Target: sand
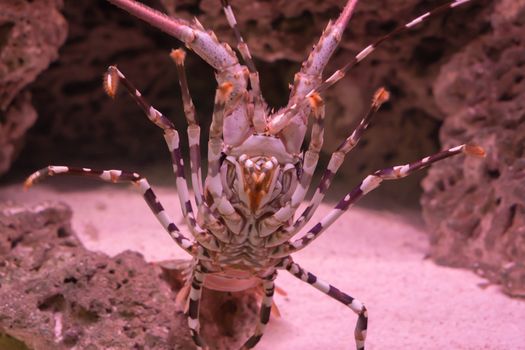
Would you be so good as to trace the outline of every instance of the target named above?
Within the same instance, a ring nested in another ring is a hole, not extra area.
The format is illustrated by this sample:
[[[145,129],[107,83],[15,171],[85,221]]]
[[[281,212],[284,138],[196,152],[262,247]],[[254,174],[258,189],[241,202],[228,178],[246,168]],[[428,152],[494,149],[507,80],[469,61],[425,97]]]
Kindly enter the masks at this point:
[[[295,261],[318,276],[364,302],[369,310],[369,325],[367,349],[525,349],[525,301],[506,297],[497,286],[486,286],[486,281],[469,271],[442,267],[425,258],[428,245],[424,227],[417,212],[394,213],[355,206],[315,242],[294,257]],[[81,180],[60,181],[53,179],[26,192],[22,191],[20,183],[0,188],[0,201],[13,200],[19,203],[34,203],[43,200],[62,200],[74,209],[73,227],[88,248],[113,255],[128,249],[140,251],[148,261],[154,261],[186,257],[161,228],[136,190],[126,185],[117,186],[92,184],[80,186]],[[285,272],[281,272],[277,280],[277,285],[287,292],[287,296],[276,295],[276,301],[282,314],[281,318],[272,320],[257,349],[263,350],[298,349],[354,349],[353,333],[356,317],[349,309]],[[155,186],[156,191],[161,201],[179,224],[181,220],[177,197],[172,187]],[[322,205],[315,218],[320,218],[331,209],[331,205]]]

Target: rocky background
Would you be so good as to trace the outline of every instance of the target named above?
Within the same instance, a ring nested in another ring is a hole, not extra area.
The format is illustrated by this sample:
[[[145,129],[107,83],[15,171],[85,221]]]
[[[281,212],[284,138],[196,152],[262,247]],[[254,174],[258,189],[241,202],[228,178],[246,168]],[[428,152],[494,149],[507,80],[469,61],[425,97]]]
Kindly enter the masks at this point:
[[[471,267],[494,282],[508,280],[505,284],[509,294],[525,297],[525,81],[525,1],[504,0],[496,2],[490,17],[492,30],[474,40],[456,54],[442,67],[433,87],[436,102],[446,116],[440,132],[440,141],[445,147],[464,142],[476,142],[487,150],[487,158],[482,162],[471,159],[451,159],[432,168],[423,182],[424,194],[421,201],[424,217],[431,231],[431,255],[437,262],[454,266]]]
[[[340,178],[351,185],[375,169],[416,159],[444,147],[474,141],[487,149],[487,158],[483,161],[458,157],[434,166],[423,183],[424,191],[421,202],[432,240],[431,256],[439,263],[472,268],[496,282],[515,281],[506,285],[508,294],[521,296],[525,279],[525,129],[525,81],[523,77],[525,57],[525,0],[477,0],[431,21],[418,29],[386,43],[327,94],[326,142],[325,148],[327,156],[344,139],[363,114],[375,89],[383,85],[391,91],[391,99],[376,116],[371,128],[346,163]],[[170,164],[160,133],[140,112],[127,95],[121,93],[115,102],[106,97],[101,87],[101,75],[109,64],[117,64],[155,106],[173,119],[180,128],[185,126],[174,66],[168,56],[169,50],[180,43],[120,11],[104,1],[38,1],[0,0],[0,171],[37,168],[50,163],[89,166],[99,163],[118,168],[131,163],[134,169],[157,161]],[[271,106],[285,105],[289,83],[329,19],[336,17],[344,1],[260,1],[231,0],[240,28],[254,56],[261,75],[263,92]],[[417,0],[361,1],[345,35],[341,47],[326,70],[331,73],[373,40],[433,6],[433,2]],[[219,0],[165,0],[146,3],[185,18],[197,16],[204,26],[214,30],[221,39],[233,44],[233,36],[221,12]],[[186,60],[191,90],[202,125],[209,125],[215,84],[212,70],[191,53]],[[404,204],[420,196],[419,182],[422,174],[383,188],[380,192]],[[12,164],[24,141],[25,146],[16,163]]]
[[[5,203],[0,205],[0,300],[7,301],[0,304],[0,349],[10,350],[41,349],[157,349],[162,350],[195,349],[183,310],[176,307],[175,298],[183,283],[172,271],[159,265],[147,263],[139,253],[127,251],[112,258],[104,254],[85,249],[71,228],[71,209],[63,203],[45,202],[28,208]],[[248,337],[257,316],[257,304],[255,290],[227,294],[204,290],[201,310],[202,334],[207,339],[214,339],[215,350],[237,348]]]

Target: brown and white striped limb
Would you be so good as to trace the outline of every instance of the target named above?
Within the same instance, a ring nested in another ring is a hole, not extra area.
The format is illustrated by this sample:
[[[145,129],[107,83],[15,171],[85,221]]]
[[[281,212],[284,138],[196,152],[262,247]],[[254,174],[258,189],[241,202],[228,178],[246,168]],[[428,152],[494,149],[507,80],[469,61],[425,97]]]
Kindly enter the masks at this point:
[[[104,78],[104,86],[107,93],[112,97],[116,95],[120,82],[124,86],[133,99],[146,115],[148,119],[164,131],[164,137],[170,152],[173,168],[176,178],[176,187],[180,202],[181,209],[188,225],[192,231],[196,236],[202,236],[204,230],[197,224],[190,199],[189,192],[184,169],[184,163],[181,152],[179,135],[173,123],[159,111],[149,104],[142,94],[124,75],[116,66],[110,66]],[[192,117],[190,114],[190,121]],[[195,120],[193,115],[193,121]]]
[[[194,242],[183,235],[166,212],[154,193],[146,178],[137,173],[133,172],[118,170],[101,170],[86,168],[82,168],[63,166],[49,166],[35,172],[26,179],[24,186],[27,189],[39,181],[48,177],[55,176],[77,176],[88,177],[112,183],[132,183],[138,186],[142,194],[144,199],[157,219],[172,238],[180,247],[192,255],[195,255]],[[217,243],[211,235],[203,233],[203,237],[199,237],[199,242],[204,242],[203,246],[205,245],[216,250]]]
[[[170,55],[176,64],[183,103],[185,116],[188,123],[187,130],[190,154],[190,165],[192,181],[196,204],[198,209],[198,217],[203,226],[211,230],[218,239],[226,243],[229,242],[229,236],[226,227],[210,209],[204,200],[202,174],[202,168],[200,150],[200,128],[197,122],[195,108],[191,97],[184,67],[184,61],[187,53],[182,49],[172,50]]]
[[[185,51],[182,49],[177,49],[171,51],[170,56],[176,64],[184,109],[185,116],[188,123],[188,127],[187,130],[190,154],[190,165],[193,189],[196,203],[199,208],[202,206],[204,200],[203,195],[203,188],[200,149],[200,127],[197,122],[195,108],[191,97],[184,67],[184,63],[186,55]]]
[[[225,82],[217,87],[216,91],[214,108],[210,130],[208,149],[208,172],[206,180],[206,191],[212,196],[214,204],[209,207],[213,211],[218,211],[231,231],[238,233],[242,222],[242,219],[228,199],[224,191],[220,171],[220,161],[222,154],[224,141],[222,140],[223,130],[224,116],[227,102],[232,92],[233,86],[230,82]]]
[[[325,107],[324,102],[319,94],[314,94],[309,98],[315,120],[312,129],[309,145],[304,157],[302,168],[303,171],[299,182],[288,203],[272,215],[261,222],[261,236],[264,237],[273,233],[281,226],[286,224],[294,214],[297,209],[304,199],[310,186],[313,175],[317,167],[319,156],[324,140],[324,127]]]
[[[200,324],[199,317],[200,303],[202,295],[202,291],[205,275],[203,271],[203,267],[197,264],[193,270],[193,274],[191,282],[191,286],[189,294],[188,321],[188,325],[190,329],[191,336],[198,349],[208,349],[208,347],[200,334]]]
[[[396,180],[407,176],[436,162],[458,154],[464,154],[474,156],[482,157],[486,154],[481,147],[473,145],[468,145],[464,144],[459,146],[448,149],[427,157],[415,162],[403,165],[391,167],[379,170],[368,176],[342,199],[338,203],[334,209],[308,231],[305,235],[298,239],[278,247],[271,253],[272,257],[284,257],[302,249],[311,243],[334,222],[351,206],[368,193],[376,188],[385,180]]]
[[[306,208],[291,226],[286,227],[270,236],[266,246],[269,247],[274,247],[287,241],[300,231],[307,223],[311,218],[324,198],[325,195],[331,184],[333,178],[342,164],[347,153],[355,147],[359,141],[362,135],[367,128],[373,116],[379,109],[382,104],[388,100],[389,94],[384,88],[380,88],[375,93],[369,109],[367,113],[353,132],[346,138],[332,155],[328,165],[312,198]],[[316,93],[312,96],[318,96]],[[276,225],[275,229],[279,228]]]
[[[275,290],[275,285],[274,281],[277,276],[277,271],[273,271],[272,273],[262,279],[262,283],[264,294],[261,303],[259,314],[259,318],[255,328],[254,332],[243,345],[240,350],[245,350],[254,348],[263,336],[264,332],[269,321],[272,310],[273,297]]]
[[[358,315],[358,318],[354,332],[354,336],[357,350],[364,350],[368,323],[368,316],[366,307],[360,301],[318,278],[313,274],[303,269],[301,266],[294,262],[288,256],[280,265],[297,278],[311,285],[315,288],[334,299],[345,305]]]

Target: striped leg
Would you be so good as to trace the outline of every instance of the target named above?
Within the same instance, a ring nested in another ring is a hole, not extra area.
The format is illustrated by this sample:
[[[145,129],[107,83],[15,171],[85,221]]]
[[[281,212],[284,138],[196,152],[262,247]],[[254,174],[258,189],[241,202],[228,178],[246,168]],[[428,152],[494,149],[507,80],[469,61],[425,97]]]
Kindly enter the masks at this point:
[[[363,133],[367,128],[374,114],[378,111],[382,104],[388,100],[390,94],[384,88],[380,88],[375,92],[370,108],[355,130],[348,136],[332,155],[326,169],[312,198],[305,209],[292,226],[287,227],[271,236],[267,243],[266,247],[275,247],[287,241],[300,231],[309,221],[323,200],[325,195],[331,184],[332,180],[342,164],[347,153],[351,151],[358,143]]]
[[[157,198],[146,179],[137,173],[119,170],[98,170],[86,168],[79,168],[63,166],[49,166],[35,172],[26,179],[24,186],[27,189],[37,182],[47,177],[57,175],[72,175],[90,177],[109,182],[115,183],[119,182],[128,183],[133,183],[139,186],[144,199],[160,223],[178,245],[187,252],[193,255],[195,254],[194,247],[194,242],[184,236],[170,218]],[[210,249],[217,244],[211,241],[212,237],[199,237],[204,241],[209,241]]]
[[[351,134],[338,148],[332,155],[328,165],[313,196],[308,205],[303,212],[297,219],[292,226],[284,229],[271,236],[267,243],[267,247],[278,246],[291,238],[301,230],[311,218],[324,198],[327,191],[331,184],[333,178],[342,164],[347,153],[354,148],[359,141],[363,133],[367,128],[373,115],[377,112],[381,105],[388,100],[389,94],[384,88],[380,88],[375,93],[369,110],[358,126]]]
[[[239,232],[242,221],[241,217],[235,210],[230,202],[224,193],[220,172],[220,161],[223,149],[223,138],[222,140],[224,115],[227,102],[231,94],[233,87],[232,83],[226,82],[218,86],[215,97],[215,102],[210,131],[208,147],[208,174],[206,180],[206,187],[205,191],[211,195],[214,203],[210,208],[213,211],[217,210],[224,219],[225,223],[232,232]]]
[[[273,301],[273,297],[275,290],[275,286],[274,281],[277,276],[277,271],[273,271],[273,273],[263,279],[263,283],[264,295],[261,303],[259,320],[257,324],[253,335],[245,342],[241,348],[241,350],[251,349],[255,347],[262,337],[264,333],[266,326],[269,322],[272,308]]]
[[[172,160],[173,170],[176,176],[176,187],[180,202],[181,209],[188,225],[195,236],[202,236],[204,232],[197,223],[189,196],[189,192],[184,170],[184,164],[180,148],[179,135],[173,123],[160,112],[153,107],[143,98],[141,93],[134,86],[115,66],[110,66],[105,76],[104,83],[105,90],[111,97],[115,97],[120,81],[134,100],[144,112],[150,120],[164,131],[164,137],[170,151]]]
[[[285,225],[294,214],[297,209],[302,202],[310,186],[313,175],[316,169],[319,157],[319,153],[323,144],[325,107],[322,99],[319,94],[315,94],[310,97],[310,104],[315,118],[315,122],[312,127],[311,135],[308,150],[305,152],[303,164],[303,172],[300,181],[292,195],[291,200],[274,214],[261,222],[261,236],[265,237],[274,233],[278,227]]]
[[[344,66],[333,73],[330,77],[313,89],[304,95],[296,91],[304,92],[308,84],[299,78],[294,85],[293,95],[300,97],[304,96],[307,98],[316,93],[322,93],[344,77],[350,70],[356,66],[384,42],[395,36],[411,29],[421,23],[429,19],[468,2],[472,0],[453,0],[423,14],[405,24],[398,27],[391,32],[385,35],[363,49],[349,62]],[[308,102],[305,98],[298,100],[283,112],[274,116],[269,124],[269,128],[272,134],[275,134],[287,126],[294,117]],[[347,5],[349,7],[350,1]]]
[[[194,186],[195,199],[197,206],[200,207],[204,201],[203,196],[202,176],[200,150],[200,128],[197,122],[195,108],[190,94],[184,66],[184,62],[186,55],[185,51],[182,49],[172,50],[170,55],[176,64],[179,80],[184,108],[185,117],[188,123],[188,129],[187,129],[190,153],[190,164],[193,188]]]
[[[193,188],[198,211],[199,219],[202,219],[203,225],[212,231],[216,237],[224,242],[229,242],[228,232],[225,226],[208,207],[204,200],[201,164],[200,145],[200,128],[197,122],[195,108],[190,95],[184,67],[184,62],[186,54],[183,49],[172,50],[170,55],[176,64],[179,80],[186,119],[188,123],[187,131],[190,153],[190,165]]]
[[[355,329],[354,334],[357,350],[364,350],[368,321],[367,309],[365,307],[360,301],[341,291],[337,288],[321,280],[311,273],[305,270],[299,265],[291,260],[291,257],[284,260],[283,266],[286,270],[299,279],[311,285],[322,292],[345,305],[357,314],[358,318]]]
[[[197,265],[194,269],[189,297],[188,322],[192,338],[194,342],[199,350],[204,349],[208,349],[208,347],[200,334],[200,327],[199,316],[200,302],[202,294],[202,289],[205,276],[203,269],[201,265]]]
[[[271,255],[273,257],[284,257],[302,249],[312,242],[334,222],[352,205],[365,195],[379,186],[382,181],[387,180],[396,180],[405,177],[414,172],[428,166],[433,163],[446,158],[462,153],[473,156],[483,157],[485,153],[481,147],[472,145],[460,145],[424,158],[416,162],[400,166],[391,167],[379,170],[368,176],[356,187],[343,198],[330,213],[325,216],[320,222],[315,225],[302,237],[292,242],[287,243],[277,247]]]

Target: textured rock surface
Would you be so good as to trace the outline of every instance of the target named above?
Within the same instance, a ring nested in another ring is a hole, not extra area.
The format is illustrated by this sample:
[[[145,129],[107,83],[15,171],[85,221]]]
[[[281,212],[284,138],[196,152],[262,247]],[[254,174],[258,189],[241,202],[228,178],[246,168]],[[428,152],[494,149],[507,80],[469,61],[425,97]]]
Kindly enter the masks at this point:
[[[70,35],[59,60],[34,86],[34,98],[42,116],[31,135],[30,144],[24,157],[26,164],[72,161],[87,166],[95,160],[132,159],[135,164],[160,159],[168,164],[168,156],[157,128],[150,124],[124,92],[115,102],[105,96],[101,87],[100,76],[109,64],[117,64],[155,106],[176,121],[179,128],[185,127],[174,67],[167,54],[178,42],[102,1],[92,4],[67,1],[63,12],[70,23]],[[326,95],[327,108],[325,150],[328,154],[348,135],[366,110],[373,92],[380,86],[385,86],[392,91],[392,99],[377,116],[370,130],[342,169],[350,182],[358,180],[372,170],[418,158],[438,149],[437,135],[441,114],[433,100],[431,85],[440,67],[455,52],[479,35],[486,25],[487,1],[477,1],[448,15],[434,19],[417,30],[394,39],[378,50]],[[329,20],[336,17],[345,1],[254,1],[240,0],[232,2],[242,32],[254,55],[261,74],[263,91],[271,106],[277,107],[286,103],[289,83]],[[358,51],[374,40],[428,8],[430,4],[417,0],[390,1],[361,1],[343,39],[341,47],[326,70],[328,74],[345,63]],[[233,45],[233,35],[220,9],[220,0],[198,0],[166,1],[166,6],[178,16],[189,19],[196,15],[206,28],[213,29],[221,39]],[[212,70],[194,55],[188,55],[187,64],[190,86],[204,130],[208,129],[215,83]],[[418,193],[417,177],[390,188],[399,193]],[[471,20],[463,21],[467,15]]]
[[[502,282],[509,294],[525,296],[525,78],[525,1],[506,0],[496,3],[491,19],[492,31],[470,44],[443,67],[434,87],[437,102],[447,116],[440,134],[440,139],[445,146],[466,142],[476,142],[487,150],[487,158],[483,161],[461,158],[457,158],[433,166],[423,184],[425,192],[421,202],[423,206],[425,219],[433,231],[431,238],[432,244],[431,256],[440,263],[458,266],[472,267],[496,282]]]
[[[30,95],[22,90],[38,76],[58,54],[58,48],[65,40],[67,29],[67,24],[59,11],[62,6],[62,0],[23,1],[17,0],[0,0],[0,145],[0,174],[6,172],[20,151],[26,131],[32,126],[36,119],[36,114],[31,102]]]
[[[84,349],[195,349],[190,337],[185,316],[176,310],[174,300],[175,294],[172,288],[178,286],[173,279],[168,279],[170,283],[164,282],[160,268],[155,265],[146,263],[140,254],[128,251],[111,258],[104,254],[87,251],[70,228],[71,209],[63,204],[44,203],[29,209],[3,203],[0,209],[0,301],[0,349],[12,346],[17,342],[35,350],[79,348]],[[255,317],[255,298],[250,292],[235,296],[206,292],[202,311],[203,335],[215,340],[218,349],[227,349],[239,343],[240,338],[244,339]]]

